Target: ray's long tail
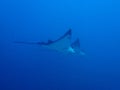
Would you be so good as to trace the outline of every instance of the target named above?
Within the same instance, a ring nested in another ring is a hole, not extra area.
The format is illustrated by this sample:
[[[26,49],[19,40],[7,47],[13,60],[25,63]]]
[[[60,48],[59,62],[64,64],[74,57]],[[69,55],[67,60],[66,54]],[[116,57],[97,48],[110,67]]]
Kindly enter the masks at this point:
[[[40,43],[36,42],[27,42],[17,41],[12,42],[18,44],[23,44],[34,45],[38,45]]]

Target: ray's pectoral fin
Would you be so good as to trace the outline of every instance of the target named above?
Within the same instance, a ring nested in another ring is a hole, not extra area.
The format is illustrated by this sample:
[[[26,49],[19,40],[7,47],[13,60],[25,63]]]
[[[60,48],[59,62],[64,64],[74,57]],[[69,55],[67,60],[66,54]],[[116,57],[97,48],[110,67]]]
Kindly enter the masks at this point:
[[[80,51],[80,42],[78,38],[71,44],[71,47],[76,51]]]
[[[48,40],[47,48],[48,46],[48,48],[60,51],[66,50],[64,49],[67,48],[72,44],[70,44],[71,42],[71,29],[69,29],[65,34],[56,40],[54,41]]]
[[[78,38],[71,44],[72,49],[73,48],[75,52],[76,53],[81,55],[85,55],[85,53],[82,49],[81,51],[80,44],[80,42]]]

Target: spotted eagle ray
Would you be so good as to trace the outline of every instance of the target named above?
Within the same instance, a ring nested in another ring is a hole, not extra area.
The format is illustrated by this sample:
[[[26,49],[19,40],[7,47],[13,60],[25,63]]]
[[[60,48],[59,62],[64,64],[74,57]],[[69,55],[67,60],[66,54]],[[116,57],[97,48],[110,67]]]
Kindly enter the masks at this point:
[[[57,39],[55,40],[49,40],[46,42],[16,42],[14,43],[25,44],[34,45],[32,44],[38,45],[42,47],[43,47],[53,50],[64,53],[69,53],[74,54],[85,55],[85,53],[81,50],[80,45],[80,41],[78,37],[72,44],[71,41],[72,31],[70,28],[66,33]]]

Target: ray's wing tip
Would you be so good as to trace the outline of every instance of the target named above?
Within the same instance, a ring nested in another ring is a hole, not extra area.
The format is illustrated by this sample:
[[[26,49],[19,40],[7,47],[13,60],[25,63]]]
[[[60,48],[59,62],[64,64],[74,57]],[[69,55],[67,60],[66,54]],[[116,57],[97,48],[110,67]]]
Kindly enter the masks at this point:
[[[71,35],[72,33],[72,29],[70,28],[66,33],[65,35]]]
[[[72,33],[72,29],[70,28],[69,27],[68,33],[72,34],[70,33]]]

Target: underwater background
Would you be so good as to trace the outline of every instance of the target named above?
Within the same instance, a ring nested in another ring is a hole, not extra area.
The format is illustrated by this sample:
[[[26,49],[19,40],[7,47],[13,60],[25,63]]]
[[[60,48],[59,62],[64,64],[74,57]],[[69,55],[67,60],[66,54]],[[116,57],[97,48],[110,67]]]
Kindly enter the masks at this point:
[[[120,1],[114,0],[0,0],[0,90],[120,90]],[[85,52],[86,54],[85,56],[71,55],[67,55],[40,47],[41,46],[15,44],[14,41],[29,41],[33,42],[46,41],[49,39],[54,40],[58,38],[66,32],[70,27],[72,30],[72,42],[78,37],[80,39],[81,47]]]

